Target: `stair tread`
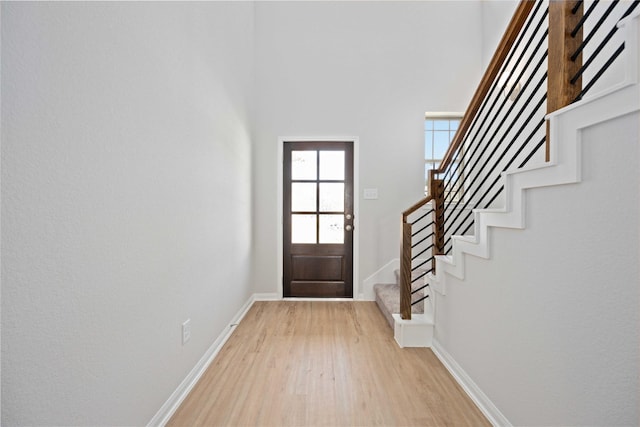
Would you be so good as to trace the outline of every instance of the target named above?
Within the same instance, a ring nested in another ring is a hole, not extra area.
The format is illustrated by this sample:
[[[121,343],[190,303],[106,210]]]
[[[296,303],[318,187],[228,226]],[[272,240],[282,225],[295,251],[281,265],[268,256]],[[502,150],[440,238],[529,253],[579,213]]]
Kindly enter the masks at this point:
[[[374,287],[374,292],[376,296],[376,303],[392,328],[393,328],[394,322],[392,315],[400,313],[400,287],[396,284],[376,284]],[[412,306],[412,314],[424,314],[424,303],[420,303]],[[423,290],[422,290],[415,293],[413,298],[420,298],[425,295]]]

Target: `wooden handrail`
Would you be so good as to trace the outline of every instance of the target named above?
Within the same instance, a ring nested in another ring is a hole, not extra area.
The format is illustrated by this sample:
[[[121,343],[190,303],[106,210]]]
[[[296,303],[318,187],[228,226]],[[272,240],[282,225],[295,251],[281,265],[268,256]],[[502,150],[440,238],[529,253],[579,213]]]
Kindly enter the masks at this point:
[[[518,35],[526,22],[535,2],[528,0],[521,0],[507,29],[503,36],[482,80],[476,91],[453,139],[438,169],[431,170],[429,178],[429,195],[402,212],[402,234],[400,280],[400,314],[402,319],[411,319],[411,225],[408,221],[408,216],[433,200],[436,205],[435,247],[434,255],[442,253],[444,239],[443,226],[437,218],[441,217],[444,206],[444,182],[436,179],[436,175],[444,172],[452,162],[455,154],[463,142],[466,133],[498,74]]]
[[[428,195],[428,196],[422,199],[413,205],[402,213],[402,217],[403,223],[406,223],[408,219],[409,214],[410,215],[425,205],[435,199],[433,195]]]
[[[438,173],[443,173],[453,161],[455,154],[462,144],[466,133],[476,115],[500,70],[512,46],[529,15],[534,6],[535,2],[528,0],[521,0],[517,7],[506,31],[502,38],[494,55],[461,121],[458,129],[441,163],[436,171]]]
[[[457,131],[439,167],[429,171],[429,195],[402,212],[402,235],[400,277],[400,314],[402,319],[411,319],[412,224],[408,222],[408,217],[429,202],[433,202],[434,208],[433,225],[434,229],[432,250],[433,262],[431,271],[435,271],[435,257],[444,253],[445,182],[437,177],[446,172],[453,162],[467,135],[470,128],[513,48],[515,42],[528,20],[536,2],[529,0],[520,0],[516,10],[460,123]],[[581,92],[581,83],[579,77],[575,83],[571,78],[578,73],[582,63],[581,56],[572,59],[572,55],[582,43],[582,29],[577,27],[583,15],[581,2],[575,7],[566,0],[549,0],[549,9],[547,90],[546,97],[548,113],[570,104]],[[549,160],[548,131],[547,126],[547,138],[546,159]]]
[[[402,223],[400,279],[400,314],[402,319],[409,320],[411,319],[412,294],[411,289],[412,277],[411,268],[412,256],[411,258],[412,242],[412,224],[408,222],[408,216],[416,211],[426,204],[432,201],[434,202],[434,221],[437,225],[434,228],[434,255],[438,255],[443,253],[444,243],[444,224],[436,219],[444,214],[444,181],[435,179],[434,170],[431,169],[429,179],[429,195],[421,200],[405,211],[403,212]],[[432,271],[435,272],[435,256],[432,262]]]
[[[408,216],[415,212],[422,207],[431,201],[435,200],[435,194],[433,191],[433,183],[436,178],[435,175],[436,170],[429,170],[429,178],[428,182],[429,194],[424,198],[419,201],[404,211],[403,210],[402,217],[403,223],[406,223],[408,219]]]
[[[408,221],[408,217],[413,213],[431,201],[435,200],[433,192],[413,205],[402,213],[401,246],[400,250],[401,254],[400,263],[400,314],[402,319],[411,320],[411,254],[412,226]]]

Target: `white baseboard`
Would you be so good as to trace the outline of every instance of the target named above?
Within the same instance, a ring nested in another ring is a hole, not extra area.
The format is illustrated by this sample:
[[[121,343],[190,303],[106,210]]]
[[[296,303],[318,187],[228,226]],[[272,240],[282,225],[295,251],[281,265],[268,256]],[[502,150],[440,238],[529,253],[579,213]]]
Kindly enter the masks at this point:
[[[167,423],[199,380],[231,335],[235,327],[244,317],[255,301],[269,301],[282,299],[275,293],[253,294],[232,319],[227,327],[218,337],[186,377],[149,422],[146,427],[162,427]],[[511,427],[511,423],[506,418],[471,379],[446,350],[434,339],[432,345],[433,352],[488,419],[495,426]]]
[[[432,350],[436,356],[443,364],[456,381],[474,402],[492,425],[496,426],[513,427],[509,421],[470,377],[445,349],[442,347],[438,341],[434,338],[432,342]]]
[[[269,301],[280,300],[283,298],[276,293],[257,293],[253,295],[253,300],[256,301]]]
[[[190,372],[147,425],[147,427],[160,427],[166,424],[196,384],[229,338],[234,329],[246,314],[256,300],[262,300],[257,297],[271,294],[253,294],[232,319],[224,330],[213,343]]]

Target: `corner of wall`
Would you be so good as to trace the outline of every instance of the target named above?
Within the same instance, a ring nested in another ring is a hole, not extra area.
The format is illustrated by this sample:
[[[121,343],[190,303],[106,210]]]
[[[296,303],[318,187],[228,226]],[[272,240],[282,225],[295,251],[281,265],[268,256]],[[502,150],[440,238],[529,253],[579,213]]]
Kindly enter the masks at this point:
[[[375,300],[375,295],[373,289],[373,285],[381,283],[395,283],[395,270],[399,270],[400,266],[399,259],[393,259],[363,280],[362,284],[361,295],[363,300],[370,301]]]
[[[456,361],[442,346],[435,337],[432,342],[432,351],[467,394],[478,407],[492,425],[508,427],[513,426],[510,422]]]
[[[234,329],[244,317],[252,306],[254,302],[259,300],[266,294],[253,294],[245,303],[229,322],[227,326],[223,331],[214,341],[205,353],[191,370],[158,411],[147,424],[147,427],[160,427],[166,425],[179,407],[194,387],[218,354],[233,332]]]

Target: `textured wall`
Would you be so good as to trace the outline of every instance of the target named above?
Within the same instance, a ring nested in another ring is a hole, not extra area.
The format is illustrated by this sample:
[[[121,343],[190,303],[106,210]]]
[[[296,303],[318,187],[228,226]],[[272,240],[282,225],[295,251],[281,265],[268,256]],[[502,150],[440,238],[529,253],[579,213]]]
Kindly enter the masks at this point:
[[[251,150],[249,109],[253,47],[253,5],[249,3],[2,3],[2,424],[7,425],[141,425],[148,422],[252,293],[248,277],[251,264]],[[189,317],[192,324],[191,342],[182,347],[180,325]]]
[[[640,339],[638,305],[640,301],[639,241],[640,195],[638,115],[634,114],[585,129],[582,135],[582,183],[527,190],[526,230],[490,229],[490,260],[466,256],[466,281],[447,276],[447,296],[437,295],[436,338],[513,425],[638,425]]]

